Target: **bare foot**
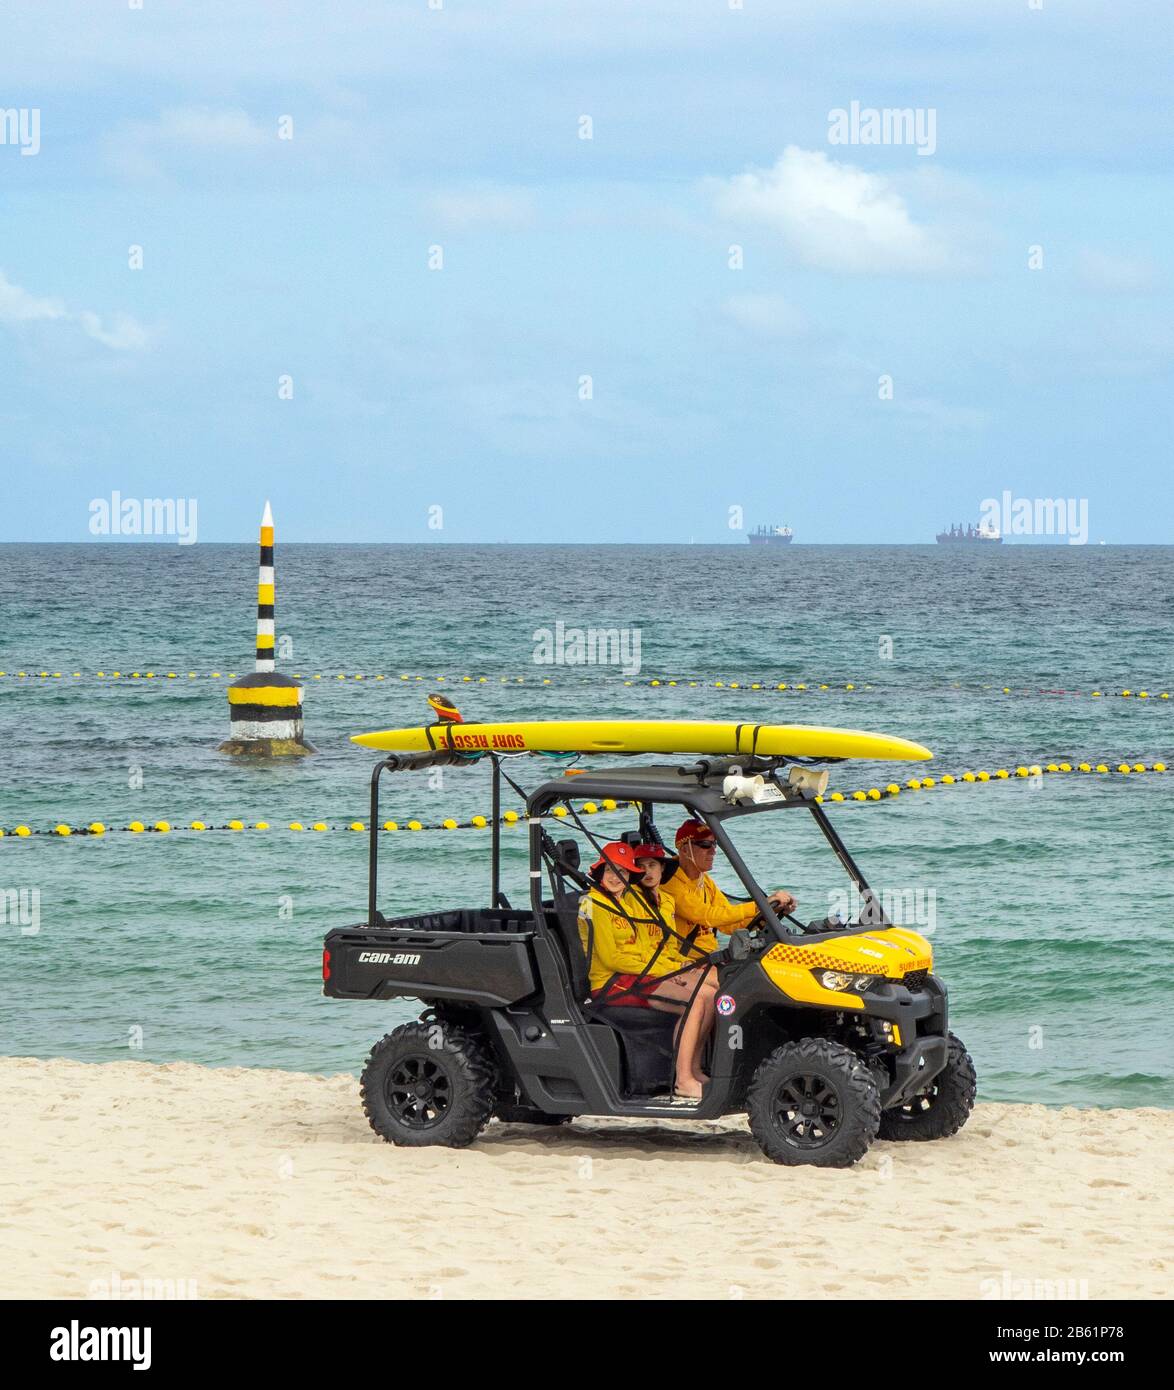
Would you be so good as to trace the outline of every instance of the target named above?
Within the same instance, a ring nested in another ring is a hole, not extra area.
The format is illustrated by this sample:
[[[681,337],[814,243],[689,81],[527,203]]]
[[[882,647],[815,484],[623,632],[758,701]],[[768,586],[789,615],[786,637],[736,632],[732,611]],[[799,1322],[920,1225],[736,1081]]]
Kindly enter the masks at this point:
[[[682,1080],[678,1080],[673,1092],[678,1096],[691,1099],[700,1099],[702,1095],[702,1084],[692,1077]]]

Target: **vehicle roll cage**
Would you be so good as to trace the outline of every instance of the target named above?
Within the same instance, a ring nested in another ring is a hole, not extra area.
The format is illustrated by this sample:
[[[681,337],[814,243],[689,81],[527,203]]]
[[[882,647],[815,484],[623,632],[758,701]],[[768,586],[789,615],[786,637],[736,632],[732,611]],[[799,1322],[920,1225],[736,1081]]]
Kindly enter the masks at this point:
[[[778,773],[786,764],[804,765],[805,759],[738,756],[699,759],[691,766],[647,766],[576,771],[543,783],[527,795],[502,768],[503,755],[492,753],[465,754],[439,750],[414,753],[394,753],[377,762],[371,773],[368,908],[368,923],[373,929],[387,924],[377,906],[380,779],[384,772],[421,770],[438,766],[472,765],[487,756],[492,764],[491,864],[490,900],[494,909],[505,905],[500,885],[501,815],[501,784],[503,777],[526,801],[529,841],[531,906],[536,923],[543,922],[543,866],[565,877],[568,867],[553,853],[553,842],[544,829],[545,818],[556,804],[620,795],[638,806],[641,828],[653,826],[651,806],[658,803],[679,804],[707,825],[769,929],[780,941],[788,938],[769,901],[723,827],[726,820],[767,811],[806,807],[860,894],[874,927],[890,926],[882,908],[812,790],[779,782]],[[722,797],[722,780],[732,772],[760,773],[782,795],[764,803],[732,804]],[[605,842],[594,835],[572,810],[571,821],[598,853]]]

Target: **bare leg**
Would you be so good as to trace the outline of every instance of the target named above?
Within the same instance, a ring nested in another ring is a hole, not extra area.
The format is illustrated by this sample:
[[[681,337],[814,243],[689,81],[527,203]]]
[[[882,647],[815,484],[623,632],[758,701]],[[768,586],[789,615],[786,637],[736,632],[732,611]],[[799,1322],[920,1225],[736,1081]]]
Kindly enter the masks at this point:
[[[700,1099],[703,1085],[709,1080],[700,1070],[700,1055],[713,1025],[714,998],[716,993],[716,975],[708,969],[702,982],[699,986],[696,971],[674,977],[657,986],[656,994],[666,1001],[670,999],[684,1003],[693,1002],[678,1030],[676,1046],[676,1066],[675,1089],[679,1095]]]
[[[701,1069],[701,1058],[710,1035],[713,1031],[715,1023],[715,1002],[717,991],[716,976],[714,972],[708,972],[705,981],[699,990],[692,1012],[699,1014],[699,1024],[696,1043],[691,1061],[693,1077],[703,1086],[711,1079]]]

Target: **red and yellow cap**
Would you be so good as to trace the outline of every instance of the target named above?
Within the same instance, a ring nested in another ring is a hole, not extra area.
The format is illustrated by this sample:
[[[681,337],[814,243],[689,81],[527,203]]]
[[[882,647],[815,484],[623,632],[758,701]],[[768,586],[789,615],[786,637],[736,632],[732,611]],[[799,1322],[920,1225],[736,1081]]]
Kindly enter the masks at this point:
[[[595,873],[607,865],[624,869],[631,873],[639,872],[636,857],[631,846],[624,842],[612,842],[602,847],[601,856],[591,867],[591,872]]]
[[[667,852],[662,845],[648,843],[635,846],[633,850],[633,856],[635,860],[650,858],[662,861],[668,858]]]
[[[675,833],[675,843],[678,847],[687,842],[698,839],[712,838],[712,830],[703,822],[695,819],[685,820]]]

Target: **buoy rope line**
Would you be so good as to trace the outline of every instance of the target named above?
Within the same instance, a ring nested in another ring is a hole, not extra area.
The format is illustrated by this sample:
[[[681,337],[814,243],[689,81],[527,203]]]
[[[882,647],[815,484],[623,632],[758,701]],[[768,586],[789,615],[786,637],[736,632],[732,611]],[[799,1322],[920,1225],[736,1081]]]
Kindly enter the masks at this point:
[[[659,677],[645,679],[623,678],[623,686],[637,688],[678,688],[779,692],[794,694],[896,690],[904,693],[920,689],[936,692],[975,690],[1022,696],[1059,696],[1089,698],[1171,699],[1171,691],[1104,686],[1075,689],[1029,686],[1012,687],[986,683],[975,685],[948,683],[933,686],[879,685],[873,682],[772,681],[744,681],[709,678]],[[335,682],[486,684],[549,686],[596,685],[619,678],[605,673],[578,678],[529,675],[471,676],[369,673],[291,673],[293,679]],[[104,669],[90,672],[34,670],[0,671],[0,679],[20,681],[96,679],[106,681],[163,683],[176,680],[236,680],[237,671],[188,672],[141,670]]]
[[[163,819],[152,823],[133,821],[125,825],[109,825],[96,821],[83,826],[72,826],[62,823],[48,829],[35,830],[26,825],[0,829],[0,837],[56,836],[66,838],[73,836],[101,836],[113,833],[149,834],[188,833],[263,831],[286,829],[293,832],[324,832],[335,830],[366,832],[370,827],[369,821],[312,822],[292,821],[283,826],[275,826],[266,821],[247,822],[235,819],[219,825],[194,819],[186,825],[175,825]],[[433,823],[425,823],[413,818],[404,821],[384,820],[381,827],[385,832],[406,831],[426,831],[489,828],[493,822],[491,817],[477,815],[464,822],[449,818]],[[580,809],[588,814],[614,811],[627,808],[637,803],[606,798],[597,803],[588,801]],[[525,813],[508,809],[498,819],[499,824],[506,826],[525,825]],[[550,813],[559,818],[569,815],[566,806],[556,806]]]
[[[822,803],[866,803],[895,798],[903,792],[927,790],[938,787],[988,784],[1072,773],[1128,777],[1149,773],[1164,774],[1169,770],[1165,762],[1074,763],[1067,761],[985,770],[967,770],[960,773],[908,778],[905,782],[847,792],[833,792],[815,799]],[[184,826],[162,820],[151,823],[133,821],[126,825],[107,825],[98,821],[79,827],[61,823],[49,829],[35,830],[24,824],[9,828],[0,827],[0,838],[99,836],[114,833],[149,834],[265,831],[284,828],[291,832],[368,831],[368,821],[328,822],[292,821],[277,827],[266,821],[247,822],[236,819],[219,825],[196,820]],[[385,820],[381,827],[384,832],[411,832],[489,828],[493,818],[477,815],[464,822],[452,817],[428,824],[413,818],[405,821]],[[637,803],[606,798],[597,803],[587,801],[578,809],[589,815],[626,809]],[[497,819],[504,826],[524,824],[524,812],[509,810]],[[562,819],[570,814],[565,806],[555,806],[550,814]]]

